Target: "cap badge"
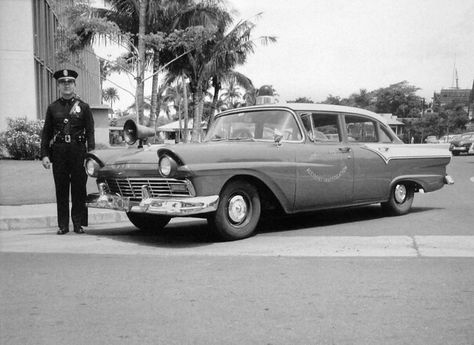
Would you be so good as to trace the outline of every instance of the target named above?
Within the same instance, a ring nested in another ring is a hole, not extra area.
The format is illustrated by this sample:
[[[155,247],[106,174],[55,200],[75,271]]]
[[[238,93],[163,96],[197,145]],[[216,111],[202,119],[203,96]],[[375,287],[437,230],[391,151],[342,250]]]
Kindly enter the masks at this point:
[[[66,78],[68,76],[68,72],[65,68],[65,70],[63,70],[63,74]]]

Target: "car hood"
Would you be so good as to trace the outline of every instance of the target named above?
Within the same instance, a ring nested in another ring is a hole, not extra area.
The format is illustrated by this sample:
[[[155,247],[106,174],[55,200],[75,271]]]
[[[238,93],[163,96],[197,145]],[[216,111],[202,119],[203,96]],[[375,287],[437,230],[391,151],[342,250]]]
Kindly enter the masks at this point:
[[[163,145],[159,146],[153,146],[139,149],[135,147],[130,147],[122,149],[95,150],[91,152],[90,151],[88,155],[93,157],[100,161],[104,166],[110,166],[127,163],[128,164],[157,164],[158,162],[157,149]]]
[[[278,155],[269,156],[268,153],[273,151],[278,152],[278,149],[273,141],[263,142],[248,142],[221,142],[163,145],[154,145],[139,149],[132,147],[121,149],[98,150],[90,152],[89,155],[97,159],[105,166],[110,166],[127,164],[129,166],[149,165],[158,163],[158,157],[157,152],[170,153],[175,156],[184,164],[188,165],[225,162],[247,162],[269,160],[275,160]],[[288,144],[283,143],[283,145],[292,145]],[[263,155],[262,151],[266,152]]]
[[[159,149],[159,154],[169,152],[173,154],[183,163],[188,166],[198,164],[219,163],[270,161],[279,160],[278,149],[274,142],[249,142],[217,142],[194,144],[173,145]],[[288,144],[283,143],[283,145],[292,145]],[[274,151],[275,155],[270,154]]]
[[[467,144],[469,144],[473,142],[472,140],[455,140],[451,141],[451,145],[452,144],[456,146],[461,146]]]

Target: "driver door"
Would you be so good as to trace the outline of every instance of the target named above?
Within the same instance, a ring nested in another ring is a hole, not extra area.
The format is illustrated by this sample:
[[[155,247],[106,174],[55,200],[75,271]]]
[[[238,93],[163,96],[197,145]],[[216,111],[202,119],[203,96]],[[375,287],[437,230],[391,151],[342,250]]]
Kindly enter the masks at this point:
[[[349,204],[352,200],[353,192],[354,174],[353,151],[346,143],[342,142],[342,133],[340,122],[340,115],[336,113],[307,113],[300,115],[310,140],[296,152],[297,170],[297,179],[295,205],[295,211],[307,211],[339,205]]]

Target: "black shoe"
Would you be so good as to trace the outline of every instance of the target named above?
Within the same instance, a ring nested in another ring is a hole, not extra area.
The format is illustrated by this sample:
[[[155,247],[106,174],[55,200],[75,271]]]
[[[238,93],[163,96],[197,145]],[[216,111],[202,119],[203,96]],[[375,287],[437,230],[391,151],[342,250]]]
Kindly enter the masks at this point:
[[[83,234],[85,233],[82,227],[76,227],[78,228],[74,228],[74,232],[78,234]]]
[[[68,233],[70,231],[67,229],[62,229],[60,228],[57,232],[58,235],[63,235]]]

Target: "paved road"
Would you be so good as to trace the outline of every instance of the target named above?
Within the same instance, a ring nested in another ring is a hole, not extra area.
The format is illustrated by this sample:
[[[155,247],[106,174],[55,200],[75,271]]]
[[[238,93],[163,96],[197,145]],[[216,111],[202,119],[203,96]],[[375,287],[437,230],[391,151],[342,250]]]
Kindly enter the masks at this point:
[[[86,235],[55,236],[54,229],[7,231],[0,232],[0,308],[0,344],[339,344],[474,344],[474,211],[474,157],[454,157],[449,171],[457,183],[436,192],[416,196],[413,212],[403,217],[384,217],[377,206],[348,211],[321,212],[317,214],[273,220],[266,223],[257,236],[238,242],[216,243],[208,236],[205,221],[192,219],[175,220],[160,234],[142,234],[125,224],[92,226]]]

